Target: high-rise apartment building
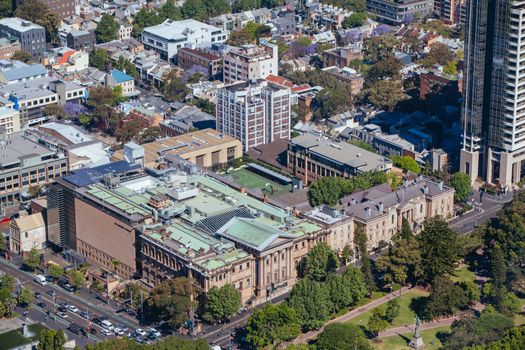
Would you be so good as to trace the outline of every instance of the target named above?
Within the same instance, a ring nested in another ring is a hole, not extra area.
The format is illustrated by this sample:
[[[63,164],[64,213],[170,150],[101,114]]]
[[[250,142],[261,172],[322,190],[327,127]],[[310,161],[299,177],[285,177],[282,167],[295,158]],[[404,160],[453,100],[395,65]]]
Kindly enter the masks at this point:
[[[463,25],[465,20],[466,10],[466,0],[434,0],[434,11],[437,16],[444,22],[451,25],[458,24]]]
[[[216,124],[217,130],[241,140],[244,153],[260,145],[270,143],[278,139],[289,139],[291,119],[291,94],[290,89],[262,80],[236,83],[227,86],[217,91]]]
[[[252,45],[245,45],[239,48],[235,48],[224,55],[223,60],[223,80],[225,84],[232,84],[239,81],[245,81],[255,79],[263,79],[271,74],[278,75],[278,52],[277,45],[265,42],[262,42],[260,46]]]
[[[479,177],[492,184],[499,184],[504,188],[519,182],[525,156],[525,60],[522,59],[525,54],[525,1],[509,1],[469,0],[467,4],[467,24],[465,43],[465,59],[462,119],[464,130],[463,147],[460,158],[460,170],[468,174],[473,181]]]

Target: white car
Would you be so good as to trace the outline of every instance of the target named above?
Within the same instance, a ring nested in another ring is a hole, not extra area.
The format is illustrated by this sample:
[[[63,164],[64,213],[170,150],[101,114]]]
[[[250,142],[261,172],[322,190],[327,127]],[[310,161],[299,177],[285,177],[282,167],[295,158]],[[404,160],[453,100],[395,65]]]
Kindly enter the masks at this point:
[[[135,333],[138,335],[142,336],[146,336],[147,334],[148,333],[144,330],[140,328],[138,329],[136,329]]]
[[[113,334],[112,332],[106,329],[102,329],[101,332],[103,334],[106,336],[109,336]]]
[[[119,327],[115,327],[113,330],[113,331],[115,334],[116,335],[120,336],[124,336],[125,332],[120,328]]]
[[[76,313],[80,311],[79,310],[76,306],[72,305],[68,305],[67,307],[69,311]]]
[[[62,318],[67,318],[68,316],[66,313],[62,312],[58,312],[57,315]]]
[[[161,337],[161,333],[157,330],[154,328],[150,328],[148,331],[148,333],[156,337],[157,338]]]

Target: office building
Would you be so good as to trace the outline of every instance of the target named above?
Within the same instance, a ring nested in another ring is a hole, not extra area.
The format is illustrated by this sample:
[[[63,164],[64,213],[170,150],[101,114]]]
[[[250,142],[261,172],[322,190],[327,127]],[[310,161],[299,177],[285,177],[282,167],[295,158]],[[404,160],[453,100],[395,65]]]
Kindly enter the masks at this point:
[[[291,89],[263,80],[253,82],[251,81],[238,83],[226,86],[217,91],[216,118],[216,126],[218,130],[241,141],[245,153],[259,145],[270,143],[279,139],[289,139],[291,116]]]
[[[45,28],[32,22],[15,17],[7,18],[0,19],[0,36],[7,37],[13,37],[17,38],[21,45],[21,49],[31,54],[34,58],[38,58],[42,53],[46,51],[46,37]]]
[[[521,180],[525,156],[525,112],[524,102],[525,85],[521,84],[525,77],[525,63],[520,58],[525,52],[521,42],[525,39],[525,1],[507,1],[499,2],[484,0],[467,2],[467,18],[465,42],[465,59],[462,116],[464,130],[463,147],[460,157],[460,170],[468,174],[474,182],[479,177],[491,184],[499,184],[503,189],[510,188]]]
[[[367,0],[366,2],[367,10],[376,15],[377,20],[390,24],[396,25],[400,25],[405,23],[409,23],[417,19],[421,19],[431,15],[434,9],[434,0]]]
[[[140,39],[146,49],[153,50],[159,53],[161,58],[168,61],[173,61],[179,49],[186,47],[198,48],[201,47],[211,47],[212,44],[223,43],[227,38],[227,32],[222,29],[191,19],[179,21],[168,19],[161,24],[154,26],[145,28]]]
[[[18,132],[6,137],[4,133],[0,135],[2,147],[0,147],[0,202],[2,206],[17,203],[26,193],[29,187],[42,186],[47,184],[57,177],[67,174],[69,170],[69,161],[67,155],[60,151],[51,149],[42,145],[28,137],[25,132]]]
[[[290,173],[300,179],[306,184],[315,182],[318,178],[328,176],[351,177],[365,172],[374,171],[383,171],[388,172],[392,167],[392,161],[388,158],[381,156],[348,143],[330,139],[312,134],[308,133],[294,138],[289,141],[288,146],[287,166]]]
[[[225,84],[232,84],[239,81],[243,82],[251,80],[265,79],[269,74],[278,75],[278,53],[277,45],[265,42],[262,42],[260,46],[254,45],[244,45],[239,48],[235,48],[223,55],[223,80]]]
[[[45,4],[46,4],[51,12],[55,13],[62,19],[75,15],[75,0],[37,0]],[[16,0],[17,7],[24,3],[25,0]]]
[[[5,133],[5,136],[8,136],[16,132],[20,131],[20,113],[14,107],[13,103],[6,103],[5,105],[0,107],[0,127],[4,130],[1,132]]]
[[[239,141],[234,138],[211,129],[205,129],[156,141],[142,145],[144,156],[144,166],[154,168],[170,157],[179,157],[192,163],[202,168],[209,168],[216,165],[227,164],[242,156],[242,147]],[[122,160],[126,159],[126,149],[115,152],[112,157],[113,160]]]
[[[0,85],[0,94],[7,97],[8,100],[13,103],[14,108],[20,112],[20,122],[21,126],[32,125],[37,124],[50,118],[42,115],[42,111],[47,105],[54,104],[64,105],[68,101],[78,103],[86,97],[86,88],[70,81],[62,80],[49,77],[44,78],[36,79],[20,82],[12,84]]]

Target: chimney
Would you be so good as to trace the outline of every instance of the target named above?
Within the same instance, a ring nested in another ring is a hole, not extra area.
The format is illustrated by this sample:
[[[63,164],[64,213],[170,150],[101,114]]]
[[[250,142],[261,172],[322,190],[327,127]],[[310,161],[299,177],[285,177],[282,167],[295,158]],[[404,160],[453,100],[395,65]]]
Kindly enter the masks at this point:
[[[440,191],[443,190],[443,181],[440,181],[438,185],[438,188]]]
[[[245,186],[241,186],[240,188],[240,192],[244,194],[245,192],[246,194],[246,187]]]
[[[367,216],[371,216],[371,209],[370,207],[366,207],[365,210]]]
[[[427,195],[428,193],[428,186],[426,185],[424,185],[423,190],[424,194]]]
[[[378,209],[380,213],[383,213],[384,209],[384,205],[383,202],[379,202],[378,205]]]
[[[264,203],[268,203],[269,199],[268,200],[268,196],[265,192],[263,200]]]

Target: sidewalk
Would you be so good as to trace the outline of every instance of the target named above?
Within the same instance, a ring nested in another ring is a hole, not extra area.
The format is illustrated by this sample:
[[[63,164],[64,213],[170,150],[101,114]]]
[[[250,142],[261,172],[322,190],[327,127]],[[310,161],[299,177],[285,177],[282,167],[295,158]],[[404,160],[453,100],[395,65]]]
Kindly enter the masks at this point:
[[[412,287],[404,287],[399,290],[392,293],[388,294],[365,305],[361,307],[354,309],[343,315],[335,318],[327,322],[326,324],[347,322],[355,317],[360,315],[368,311],[393,299],[397,298],[401,295],[405,294],[414,288]],[[309,340],[315,338],[324,330],[324,326],[318,330],[312,331],[301,335],[293,341],[294,344],[298,344],[305,343]]]
[[[434,321],[421,323],[420,327],[420,331],[439,327],[450,326],[453,322],[459,318],[459,316],[452,316],[454,317],[445,318]],[[384,338],[393,336],[401,334],[412,333],[414,332],[414,325],[407,325],[399,327],[391,328],[379,333],[379,338]]]

